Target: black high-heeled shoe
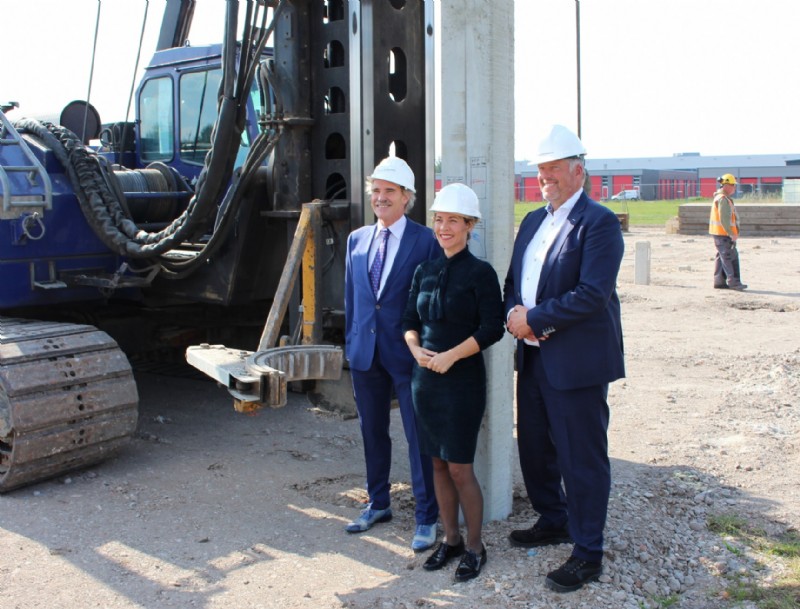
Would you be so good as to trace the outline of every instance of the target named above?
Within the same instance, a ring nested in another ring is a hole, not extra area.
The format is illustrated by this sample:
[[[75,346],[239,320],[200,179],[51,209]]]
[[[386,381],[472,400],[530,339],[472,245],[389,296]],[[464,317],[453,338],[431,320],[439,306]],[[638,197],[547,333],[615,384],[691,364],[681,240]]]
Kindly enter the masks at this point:
[[[463,555],[465,548],[463,538],[454,546],[449,545],[444,541],[440,542],[434,551],[423,564],[423,569],[431,571],[438,570],[445,566],[450,559]]]
[[[466,550],[456,570],[454,578],[456,582],[463,582],[477,577],[487,560],[487,552],[485,546],[483,546],[480,555],[470,550]]]

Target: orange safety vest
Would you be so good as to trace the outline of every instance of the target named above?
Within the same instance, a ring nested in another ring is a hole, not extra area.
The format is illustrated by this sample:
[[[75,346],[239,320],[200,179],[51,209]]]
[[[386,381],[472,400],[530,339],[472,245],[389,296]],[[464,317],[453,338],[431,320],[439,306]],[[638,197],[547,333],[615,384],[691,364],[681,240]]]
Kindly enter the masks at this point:
[[[727,199],[731,211],[730,224],[730,234],[738,236],[739,232],[736,212],[734,204],[732,200],[721,192],[717,192],[711,206],[709,225],[709,232],[711,235],[726,236],[731,236],[726,231],[721,221],[719,205],[719,201],[723,198]]]

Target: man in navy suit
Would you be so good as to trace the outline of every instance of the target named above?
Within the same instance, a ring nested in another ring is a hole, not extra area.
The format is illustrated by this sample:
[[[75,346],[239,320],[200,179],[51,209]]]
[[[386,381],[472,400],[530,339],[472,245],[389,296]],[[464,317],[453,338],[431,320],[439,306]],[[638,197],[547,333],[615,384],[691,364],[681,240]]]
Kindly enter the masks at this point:
[[[411,546],[417,552],[430,548],[436,542],[438,511],[434,490],[431,458],[420,454],[410,384],[414,360],[404,340],[401,325],[414,272],[420,262],[443,255],[432,231],[404,216],[413,206],[415,193],[413,172],[404,160],[393,156],[382,160],[367,181],[367,191],[378,223],[354,230],[348,237],[345,286],[346,354],[349,362],[364,446],[369,504],[345,530],[357,534],[392,518],[389,476],[392,456],[389,429],[392,392],[396,393],[408,447],[412,485],[416,503],[415,513],[416,527]]]
[[[569,592],[598,579],[602,572],[603,538],[611,480],[607,436],[609,418],[608,383],[624,376],[623,342],[616,282],[624,247],[619,219],[610,210],[590,199],[583,191],[585,149],[578,136],[557,124],[539,145],[538,180],[547,206],[528,214],[520,224],[504,289],[508,330],[517,338],[517,427],[520,464],[528,496],[540,519],[529,529],[511,531],[511,545],[527,547],[574,542],[570,558],[561,567],[547,574],[546,585],[557,592]]]

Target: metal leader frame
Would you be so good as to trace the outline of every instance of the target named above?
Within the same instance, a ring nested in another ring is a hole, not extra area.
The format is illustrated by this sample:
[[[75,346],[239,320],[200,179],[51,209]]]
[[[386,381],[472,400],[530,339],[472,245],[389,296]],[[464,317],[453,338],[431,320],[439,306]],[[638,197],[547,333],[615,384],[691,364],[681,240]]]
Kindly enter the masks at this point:
[[[280,83],[280,137],[270,164],[274,215],[289,219],[287,230],[295,229],[281,277],[256,353],[207,344],[187,348],[186,361],[224,385],[235,399],[237,410],[286,405],[288,381],[339,380],[344,362],[341,346],[323,343],[323,310],[327,319],[343,319],[345,240],[352,229],[373,222],[372,211],[364,195],[364,181],[378,161],[392,153],[405,159],[416,173],[417,203],[410,216],[423,224],[434,191],[433,0],[307,0],[286,2],[274,31],[274,61],[266,68],[273,83]],[[299,313],[301,326],[300,344],[291,344],[279,334],[288,310],[290,319]],[[334,249],[329,265],[322,262],[324,248]],[[298,274],[302,275],[302,291],[296,288]]]

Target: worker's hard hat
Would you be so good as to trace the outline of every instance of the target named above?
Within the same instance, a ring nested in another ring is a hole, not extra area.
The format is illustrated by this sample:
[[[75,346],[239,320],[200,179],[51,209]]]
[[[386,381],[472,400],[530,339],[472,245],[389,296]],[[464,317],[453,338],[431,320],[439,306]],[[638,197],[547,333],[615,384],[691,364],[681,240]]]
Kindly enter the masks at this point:
[[[722,185],[728,184],[733,185],[737,184],[736,178],[732,174],[728,173],[718,178],[718,182]]]
[[[481,215],[478,198],[475,192],[469,187],[461,183],[451,183],[442,188],[436,195],[430,211],[437,212],[444,212],[453,213],[468,217],[481,219]]]
[[[414,173],[406,162],[400,158],[393,155],[382,160],[375,168],[369,180],[379,179],[394,183],[414,193],[415,193],[415,185]]]
[[[586,150],[578,136],[562,125],[553,125],[549,133],[539,143],[537,151],[537,156],[532,164],[536,165],[547,162],[568,158],[582,156],[586,154]]]

